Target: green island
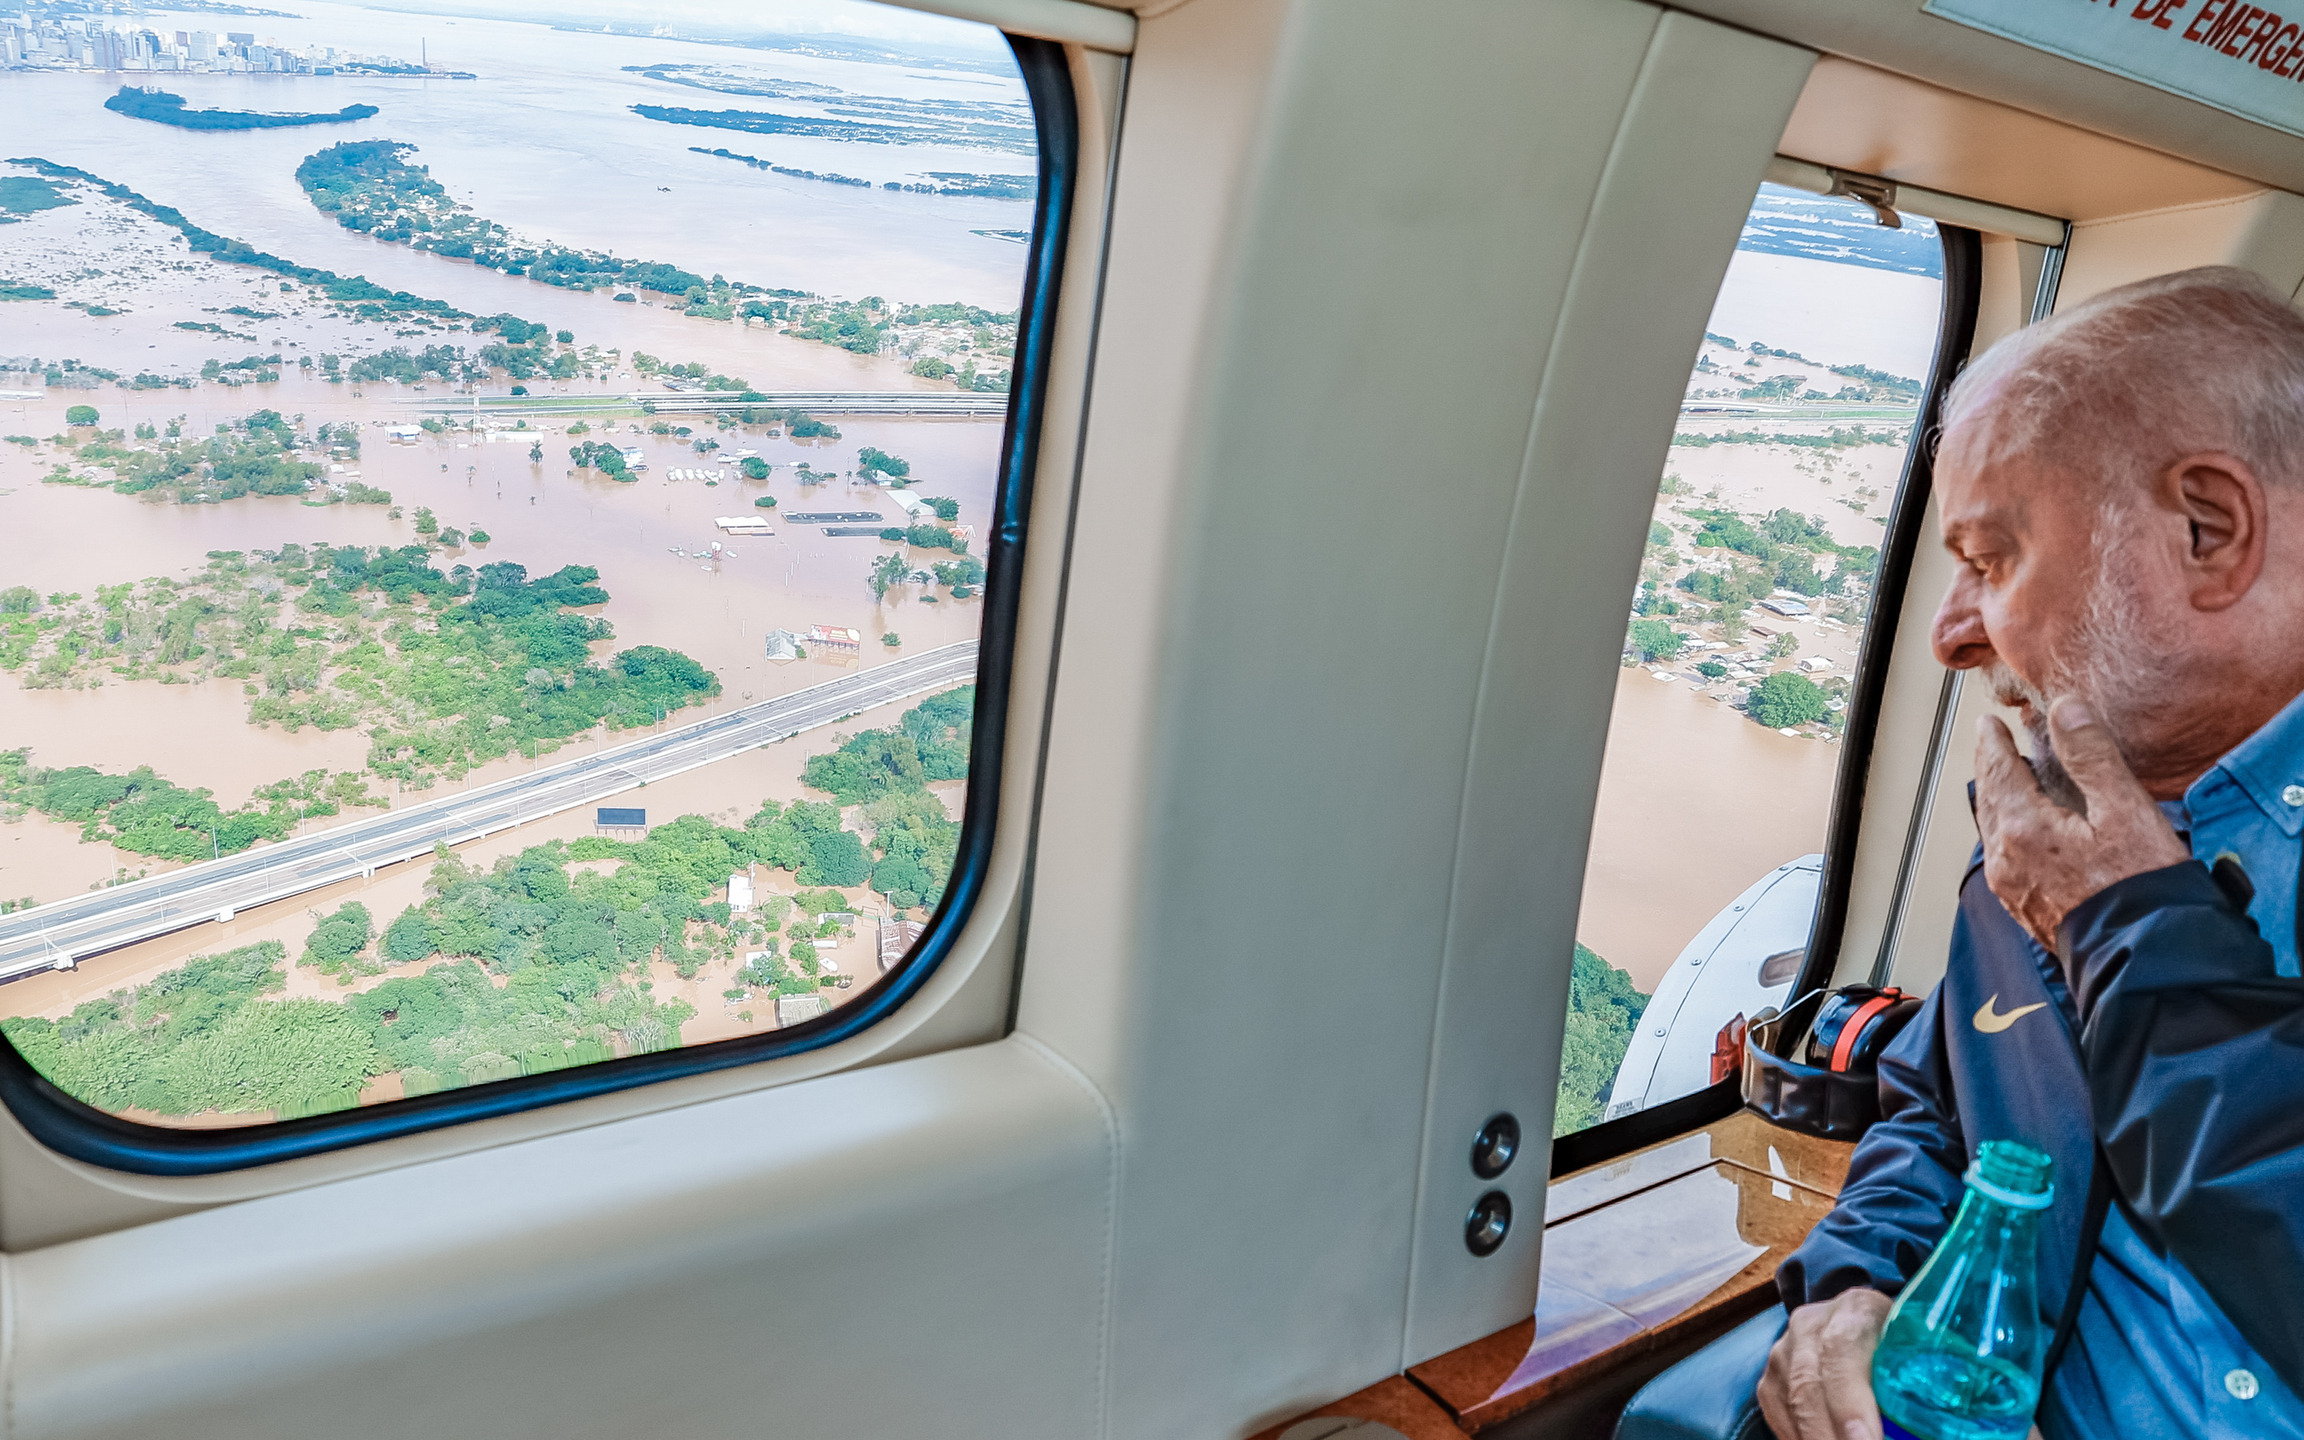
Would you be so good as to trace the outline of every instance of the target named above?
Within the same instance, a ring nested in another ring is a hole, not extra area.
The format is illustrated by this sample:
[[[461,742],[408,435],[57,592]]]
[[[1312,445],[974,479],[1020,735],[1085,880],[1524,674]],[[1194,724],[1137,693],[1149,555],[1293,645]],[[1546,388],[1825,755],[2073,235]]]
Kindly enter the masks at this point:
[[[216,504],[250,495],[310,495],[325,503],[391,504],[390,492],[354,481],[336,485],[324,484],[325,465],[302,452],[358,457],[358,428],[347,423],[305,435],[277,410],[263,409],[205,436],[185,434],[182,416],[168,424],[165,434],[152,424],[139,426],[134,441],[121,429],[55,438],[56,449],[88,469],[75,473],[60,459],[46,481],[133,494],[160,492],[180,504]],[[277,376],[276,359],[253,358],[224,365],[210,360],[203,376],[232,383]],[[96,478],[97,472],[109,472],[110,479]]]
[[[0,178],[0,224],[17,222],[39,211],[67,206],[78,203],[50,180],[35,177],[8,176]]]
[[[958,197],[1028,200],[1038,195],[1038,175],[995,173],[924,171],[930,183],[899,184],[895,182],[884,182],[883,189]]]
[[[225,263],[244,265],[283,275],[315,288],[330,303],[349,316],[369,321],[398,316],[416,316],[465,321],[470,315],[441,301],[385,288],[362,277],[344,277],[325,269],[303,266],[193,224],[174,208],[157,204],[137,192],[83,170],[34,157],[11,157],[8,163],[34,169],[47,179],[77,181],[182,234],[192,250]]]
[[[1552,1133],[1555,1138],[1601,1122],[1619,1068],[1650,996],[1638,991],[1627,972],[1615,968],[1581,943],[1575,944],[1558,1095]]]
[[[642,841],[590,837],[532,846],[478,868],[439,848],[422,899],[383,926],[356,900],[316,920],[296,962],[338,982],[342,998],[285,998],[289,948],[276,940],[199,958],[77,1008],[62,1019],[8,1018],[0,1030],[45,1077],[92,1105],[178,1117],[214,1112],[287,1118],[350,1107],[379,1076],[397,1076],[401,1094],[414,1095],[674,1047],[693,1007],[654,996],[649,967],[660,962],[689,980],[716,962],[734,972],[730,1002],[814,993],[829,982],[815,945],[854,924],[842,888],[870,882],[902,910],[933,902],[949,877],[959,830],[927,785],[966,774],[973,686],[927,699],[888,729],[866,731],[807,763],[806,784],[832,795],[832,802],[763,803],[739,828],[692,814],[653,828]],[[726,878],[756,865],[787,871],[801,893],[768,895],[751,911],[731,911]],[[842,823],[842,806],[856,806],[872,834],[870,847]],[[426,966],[359,989],[391,966]]]
[[[902,328],[927,326],[972,329],[970,343],[996,354],[1012,355],[1018,316],[960,304],[891,306],[878,295],[854,302],[829,300],[799,290],[766,288],[657,262],[621,259],[610,253],[518,240],[507,227],[459,205],[423,166],[410,162],[415,145],[389,140],[339,142],[308,157],[297,167],[296,179],[312,203],[347,229],[564,288],[646,290],[680,299],[685,315],[700,319],[765,323],[787,334],[864,354],[877,354],[892,345],[903,348]],[[996,392],[1008,388],[1005,373],[978,373],[969,357],[961,387]],[[956,375],[956,368],[939,359],[940,378]]]
[[[77,595],[0,594],[0,666],[27,688],[90,688],[115,681],[240,681],[252,724],[363,730],[370,740],[367,772],[418,791],[516,753],[540,757],[590,730],[642,727],[719,695],[719,679],[682,652],[643,644],[596,661],[592,648],[614,637],[608,620],[578,612],[609,600],[590,567],[570,566],[533,581],[519,564],[455,565],[444,573],[431,562],[445,535],[399,549],[287,544],[272,552],[212,552],[204,569],[185,579],[156,578],[99,589],[92,601]]]
[[[165,91],[124,86],[103,104],[105,109],[138,119],[194,130],[239,130],[298,127],[365,120],[381,112],[375,105],[351,104],[334,113],[275,113],[186,109],[185,97]]]
[[[736,116],[741,123],[724,127],[873,143],[940,144],[1034,154],[1038,146],[1030,106],[1021,102],[948,100],[863,94],[815,82],[737,74],[693,62],[623,66],[623,70],[661,82],[723,95],[797,101],[830,107],[841,119],[765,114],[747,111],[666,111],[661,115],[647,114],[665,107],[633,106],[648,118],[703,114]]]
[[[922,143],[922,130],[910,125],[891,125],[818,116],[802,116],[750,110],[701,110],[641,103],[629,107],[634,114],[664,123],[782,136],[811,137],[870,144],[897,145]],[[952,137],[954,143],[983,144],[1020,151],[1030,143],[1028,131],[1022,144],[1010,143],[1003,132],[1019,127],[982,126],[972,135]]]
[[[1028,200],[1037,194],[1038,176],[1017,174],[929,171],[926,183],[883,182],[879,188],[887,191],[959,197]],[[754,168],[792,177],[871,189],[872,181],[833,173],[822,173],[779,165],[762,158],[717,147],[690,146],[690,152],[736,161]]]
[[[791,177],[871,189],[871,181],[835,173],[822,173],[777,165],[757,157],[732,152],[722,148],[708,149],[692,146],[689,151],[738,161],[758,169],[770,171]]]
[[[179,787],[144,766],[116,776],[85,766],[43,770],[32,766],[28,750],[0,751],[0,819],[12,819],[29,812],[82,826],[81,840],[164,860],[191,862],[242,851],[259,842],[286,839],[304,820],[330,817],[349,807],[384,808],[389,801],[369,794],[361,773],[315,770],[257,789],[247,803],[228,811],[216,803],[210,790]],[[161,645],[182,645],[190,627],[180,623],[163,635]]]
[[[406,161],[417,147],[404,141],[374,140],[338,143],[305,158],[294,177],[313,204],[348,229],[562,287],[587,289],[619,285],[678,295],[706,285],[703,277],[669,264],[621,260],[606,253],[518,243],[504,226],[460,207],[426,169]]]

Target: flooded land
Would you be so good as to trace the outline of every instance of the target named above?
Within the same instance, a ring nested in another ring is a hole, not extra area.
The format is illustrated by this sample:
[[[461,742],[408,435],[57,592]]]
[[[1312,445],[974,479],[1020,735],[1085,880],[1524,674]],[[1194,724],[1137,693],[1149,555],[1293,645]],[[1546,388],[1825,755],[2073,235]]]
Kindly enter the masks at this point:
[[[0,911],[33,907],[341,825],[976,636],[1037,161],[1030,108],[1005,44],[987,27],[852,8],[872,42],[701,26],[696,39],[319,5],[245,20],[194,13],[17,22],[0,90],[0,703]],[[936,905],[956,851],[974,691],[967,684],[878,709],[647,787],[647,828],[596,832],[590,807],[0,987],[8,1034],[51,1078],[94,1103],[161,1124],[250,1123],[794,1024],[861,994]],[[839,395],[981,395],[950,415],[854,414]]]

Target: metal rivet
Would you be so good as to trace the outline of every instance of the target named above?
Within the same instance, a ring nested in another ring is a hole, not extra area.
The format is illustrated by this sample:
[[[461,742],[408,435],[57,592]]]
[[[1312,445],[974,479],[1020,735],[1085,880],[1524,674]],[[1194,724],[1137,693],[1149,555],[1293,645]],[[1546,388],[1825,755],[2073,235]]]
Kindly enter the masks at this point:
[[[1485,1257],[1494,1253],[1501,1247],[1510,1230],[1513,1209],[1508,1196],[1500,1190],[1492,1190],[1480,1196],[1468,1213],[1465,1224],[1465,1242],[1469,1251],[1476,1257]]]
[[[1499,1113],[1489,1118],[1477,1133],[1471,1153],[1471,1168],[1476,1177],[1485,1180],[1494,1180],[1510,1167],[1517,1155],[1521,1139],[1521,1129],[1516,1117],[1509,1113]]]

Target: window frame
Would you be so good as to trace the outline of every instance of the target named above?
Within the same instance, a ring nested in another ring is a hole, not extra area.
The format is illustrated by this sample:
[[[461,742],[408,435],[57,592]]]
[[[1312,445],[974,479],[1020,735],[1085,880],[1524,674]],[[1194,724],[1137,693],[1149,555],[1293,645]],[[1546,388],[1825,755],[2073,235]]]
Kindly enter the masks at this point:
[[[914,949],[850,1003],[788,1029],[636,1055],[320,1115],[220,1129],[178,1129],[128,1120],[80,1100],[39,1074],[13,1045],[0,1039],[0,1101],[36,1140],[68,1158],[115,1171],[151,1176],[195,1176],[238,1171],[821,1049],[849,1039],[892,1015],[919,992],[954,949],[984,891],[993,856],[1015,666],[1027,522],[1035,490],[1069,233],[1079,176],[1080,119],[1068,48],[1057,41],[1004,30],[1032,106],[1040,152],[1033,232],[1019,296],[1019,322],[992,522],[987,528],[984,598],[965,809],[950,879]]]
[[[1841,956],[1878,725],[1901,613],[1932,492],[1934,450],[1943,397],[1973,348],[1981,300],[1982,238],[1977,230],[1939,222],[1944,264],[1938,340],[1890,518],[1851,695],[1841,763],[1826,824],[1822,876],[1807,953],[1791,993],[1797,996],[1830,982]],[[1742,1106],[1741,1076],[1733,1075],[1715,1084],[1631,1114],[1553,1138],[1550,1173],[1555,1179],[1725,1118]],[[1785,1036],[1779,1042],[1789,1048],[1799,1037]]]

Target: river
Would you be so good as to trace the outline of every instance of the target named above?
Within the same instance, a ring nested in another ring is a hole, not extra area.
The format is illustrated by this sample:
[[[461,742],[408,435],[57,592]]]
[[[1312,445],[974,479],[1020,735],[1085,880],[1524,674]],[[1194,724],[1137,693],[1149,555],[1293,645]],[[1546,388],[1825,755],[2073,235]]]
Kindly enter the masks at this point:
[[[298,5],[303,18],[247,20],[153,9],[143,21],[157,30],[249,28],[298,48],[310,43],[435,61],[480,78],[0,72],[0,127],[7,153],[75,165],[180,209],[192,222],[295,260],[447,300],[474,313],[530,313],[551,288],[367,239],[314,208],[293,178],[302,157],[342,140],[404,140],[459,201],[521,233],[767,286],[927,303],[961,301],[1003,311],[1015,307],[1022,247],[972,232],[1029,227],[1028,203],[886,192],[880,182],[910,183],[928,171],[1032,174],[1032,156],[947,145],[885,145],[693,127],[646,119],[630,111],[637,102],[684,108],[792,111],[790,104],[666,83],[622,67],[679,64],[741,67],[746,74],[912,100],[1021,102],[1017,76],[941,71],[648,37],[564,31],[529,22],[410,15],[319,2]],[[298,128],[201,132],[130,118],[100,108],[121,83],[156,85],[185,96],[191,108],[318,113],[357,103],[379,107],[369,120]],[[793,168],[872,180],[872,189],[793,178],[690,151],[691,145],[753,155]]]

